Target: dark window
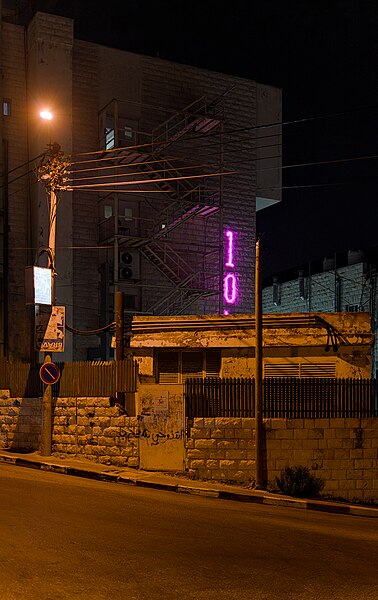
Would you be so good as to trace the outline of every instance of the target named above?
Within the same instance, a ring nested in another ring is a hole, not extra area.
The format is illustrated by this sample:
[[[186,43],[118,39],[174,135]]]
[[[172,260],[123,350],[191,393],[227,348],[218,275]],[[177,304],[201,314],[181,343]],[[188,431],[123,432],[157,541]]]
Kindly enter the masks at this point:
[[[188,378],[195,377],[219,377],[221,368],[221,351],[217,349],[211,350],[178,350],[158,350],[156,354],[157,358],[157,378],[159,383],[184,383]]]
[[[7,117],[11,116],[11,101],[6,99],[3,99],[2,111],[2,115]]]

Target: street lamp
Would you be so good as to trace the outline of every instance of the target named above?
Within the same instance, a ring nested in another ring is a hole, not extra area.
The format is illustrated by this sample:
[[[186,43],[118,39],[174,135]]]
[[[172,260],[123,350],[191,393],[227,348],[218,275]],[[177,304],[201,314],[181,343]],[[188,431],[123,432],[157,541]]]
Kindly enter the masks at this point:
[[[55,265],[56,241],[57,194],[60,187],[64,180],[64,176],[69,162],[65,158],[63,153],[59,144],[49,142],[48,149],[37,169],[37,177],[45,186],[48,197],[49,211],[49,231],[48,246],[42,249],[41,253],[46,252],[48,259],[48,266],[51,270],[51,305],[54,306],[55,302],[55,280],[56,272]],[[43,422],[41,440],[41,456],[50,456],[52,451],[52,385],[48,384],[44,388],[43,405]],[[45,120],[50,121],[53,119],[53,114],[47,109],[40,111],[40,117]],[[51,351],[46,351],[44,355],[44,363],[52,363],[52,355]]]

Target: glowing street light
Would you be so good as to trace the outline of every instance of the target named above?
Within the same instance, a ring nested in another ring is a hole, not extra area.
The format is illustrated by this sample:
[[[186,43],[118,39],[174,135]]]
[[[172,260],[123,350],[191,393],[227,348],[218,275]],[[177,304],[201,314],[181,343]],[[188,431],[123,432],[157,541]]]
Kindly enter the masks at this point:
[[[53,119],[53,115],[51,111],[47,109],[44,109],[40,111],[40,117],[45,120],[49,120],[49,121]]]

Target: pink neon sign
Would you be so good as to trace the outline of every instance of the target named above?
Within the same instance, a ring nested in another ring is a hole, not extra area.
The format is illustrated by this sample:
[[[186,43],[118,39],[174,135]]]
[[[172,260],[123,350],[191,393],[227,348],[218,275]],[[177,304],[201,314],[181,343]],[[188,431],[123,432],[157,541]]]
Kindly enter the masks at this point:
[[[225,272],[223,282],[223,294],[224,302],[228,305],[234,305],[236,302],[238,293],[237,278],[236,273],[232,271],[235,267],[234,256],[234,240],[235,236],[234,232],[230,230],[226,230],[225,233],[226,240],[225,257]],[[224,311],[225,315],[230,314],[226,308]]]
[[[236,279],[234,273],[228,273],[224,279],[224,297],[225,301],[229,304],[234,304],[236,300],[237,292]]]
[[[228,267],[234,267],[233,256],[234,247],[233,246],[233,238],[234,236],[232,231],[228,230],[224,233],[228,239],[226,254],[227,262],[226,260],[225,266]]]

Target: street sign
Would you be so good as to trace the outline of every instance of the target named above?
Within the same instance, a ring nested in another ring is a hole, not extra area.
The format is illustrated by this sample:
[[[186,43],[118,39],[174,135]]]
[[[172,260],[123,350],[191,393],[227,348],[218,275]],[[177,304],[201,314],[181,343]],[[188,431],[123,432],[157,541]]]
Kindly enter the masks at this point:
[[[56,364],[51,362],[43,363],[39,371],[40,378],[45,384],[49,385],[53,385],[59,380],[60,376],[60,371]]]
[[[65,324],[65,307],[59,306],[54,306],[50,308],[46,307],[39,307],[38,313],[36,313],[35,326],[35,349],[44,352],[64,352]]]

